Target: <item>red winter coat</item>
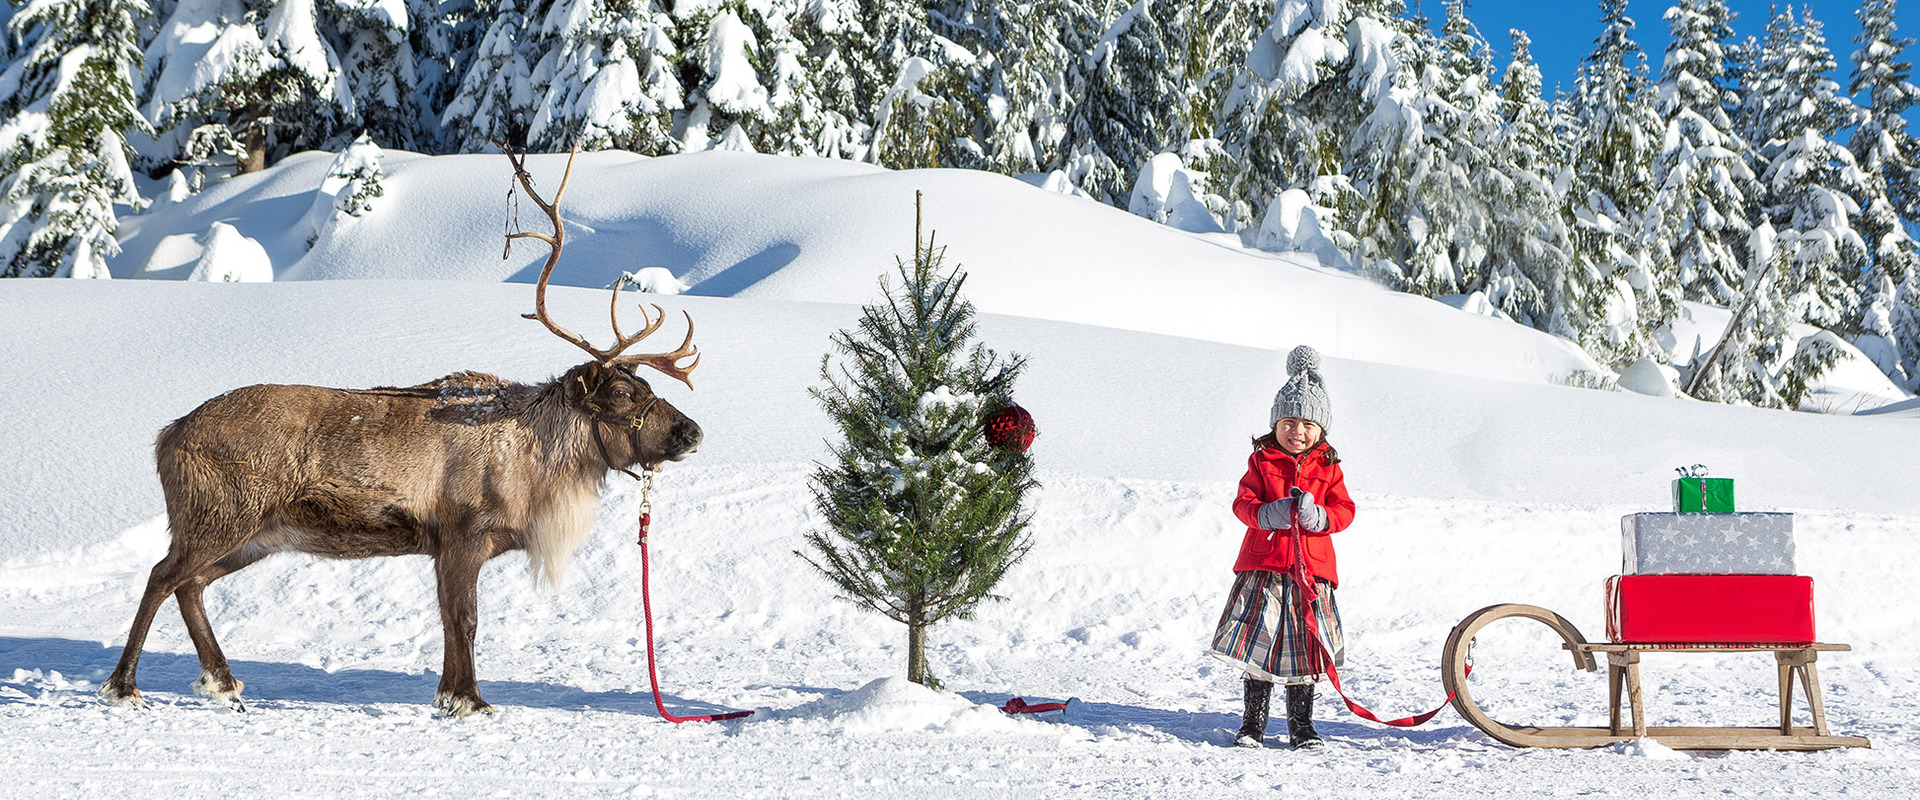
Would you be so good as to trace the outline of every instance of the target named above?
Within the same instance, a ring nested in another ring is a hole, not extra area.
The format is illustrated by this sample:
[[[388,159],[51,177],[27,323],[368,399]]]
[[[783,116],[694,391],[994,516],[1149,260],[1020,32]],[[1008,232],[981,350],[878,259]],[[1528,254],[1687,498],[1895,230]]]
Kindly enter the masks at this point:
[[[1315,503],[1327,510],[1328,526],[1325,532],[1304,535],[1305,556],[1313,574],[1338,586],[1335,552],[1330,535],[1350,526],[1356,510],[1345,486],[1343,473],[1338,463],[1327,463],[1327,445],[1322,441],[1297,458],[1276,447],[1259,448],[1249,457],[1247,473],[1241,479],[1233,506],[1234,513],[1248,528],[1233,570],[1237,572],[1256,570],[1287,572],[1294,563],[1294,549],[1288,531],[1265,531],[1258,527],[1258,508],[1269,501],[1289,497],[1291,488],[1297,487],[1313,495]]]

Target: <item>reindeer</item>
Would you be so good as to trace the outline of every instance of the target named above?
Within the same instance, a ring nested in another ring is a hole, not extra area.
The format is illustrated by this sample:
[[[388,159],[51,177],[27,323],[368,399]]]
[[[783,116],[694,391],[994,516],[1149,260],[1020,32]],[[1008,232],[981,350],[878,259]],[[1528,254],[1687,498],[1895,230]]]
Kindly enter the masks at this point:
[[[552,321],[544,303],[549,279],[565,241],[559,209],[573,160],[549,204],[535,191],[522,157],[507,149],[517,181],[551,220],[553,235],[522,231],[507,237],[543,240],[551,251],[537,282],[534,319],[593,358],[542,384],[526,385],[469,370],[413,387],[348,390],[295,385],[253,385],[215,397],[161,430],[155,447],[171,535],[169,551],[152,569],[118,665],[99,692],[110,703],[146,707],[136,686],[136,670],[146,635],[163,600],[175,597],[202,666],[194,690],[242,711],[241,689],[215,639],[201,598],[208,584],[275,553],[296,551],[339,560],[417,554],[432,557],[444,634],[443,668],[434,704],[451,718],[494,711],[477,690],[473,659],[477,622],[477,579],[483,563],[508,551],[524,550],[537,578],[556,585],[567,560],[593,527],[600,488],[611,470],[654,469],[693,454],[702,440],[701,427],[656,394],[633,370],[642,364],[688,384],[699,359],[689,314],[686,339],[671,353],[622,355],[629,347],[653,334],[667,318],[657,305],[636,334],[622,334],[618,316],[619,284],[613,290],[614,345],[602,350]]]

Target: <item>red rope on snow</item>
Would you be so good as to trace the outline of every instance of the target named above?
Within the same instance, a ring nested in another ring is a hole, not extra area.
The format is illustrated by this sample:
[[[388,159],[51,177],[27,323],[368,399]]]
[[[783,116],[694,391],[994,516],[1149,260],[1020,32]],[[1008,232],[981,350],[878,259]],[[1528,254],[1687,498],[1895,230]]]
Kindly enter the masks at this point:
[[[1013,697],[999,708],[1005,713],[1010,714],[1044,713],[1055,711],[1064,711],[1067,707],[1066,703],[1056,702],[1028,703],[1023,697]]]
[[[642,563],[643,611],[645,620],[649,676],[654,702],[661,718],[673,723],[716,721],[743,718],[753,714],[751,710],[689,716],[677,716],[668,712],[662,701],[657,672],[657,661],[654,648],[654,632],[650,601],[648,545],[647,540],[650,527],[650,513],[643,495],[642,510],[639,517],[639,531],[637,543],[641,547]]]
[[[1301,616],[1310,636],[1318,648],[1314,656],[1316,672],[1324,671],[1349,710],[1358,717],[1389,726],[1410,728],[1424,723],[1443,710],[1454,700],[1454,694],[1450,693],[1440,706],[1426,712],[1392,720],[1383,720],[1348,695],[1344,689],[1335,664],[1331,648],[1319,628],[1313,605],[1318,596],[1317,583],[1307,563],[1304,548],[1304,531],[1300,528],[1298,506],[1299,493],[1296,488],[1292,514],[1290,537],[1294,541],[1295,558],[1288,575],[1295,583],[1301,606]]]

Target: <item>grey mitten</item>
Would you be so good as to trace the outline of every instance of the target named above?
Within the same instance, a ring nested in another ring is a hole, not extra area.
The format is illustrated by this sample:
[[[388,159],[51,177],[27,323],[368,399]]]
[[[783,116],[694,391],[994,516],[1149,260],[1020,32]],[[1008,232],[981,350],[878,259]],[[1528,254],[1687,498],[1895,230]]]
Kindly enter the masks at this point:
[[[1282,530],[1290,528],[1292,524],[1291,519],[1293,500],[1289,498],[1284,498],[1261,505],[1257,512],[1257,520],[1260,528],[1267,531]]]
[[[1325,509],[1315,503],[1313,495],[1309,492],[1299,492],[1295,495],[1298,505],[1298,516],[1301,528],[1308,532],[1317,533],[1326,532],[1328,525],[1328,521]]]

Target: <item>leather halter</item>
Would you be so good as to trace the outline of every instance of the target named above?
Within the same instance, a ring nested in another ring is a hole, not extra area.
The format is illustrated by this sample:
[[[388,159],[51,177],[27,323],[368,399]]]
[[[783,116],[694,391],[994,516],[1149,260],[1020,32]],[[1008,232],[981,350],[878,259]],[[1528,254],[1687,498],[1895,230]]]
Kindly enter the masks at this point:
[[[591,428],[596,445],[607,469],[621,472],[638,481],[645,481],[641,477],[625,467],[615,464],[603,440],[599,425],[603,409],[592,399],[596,391],[589,390],[584,376],[576,376],[583,389],[582,406],[588,410],[593,418]],[[637,413],[630,415],[626,418],[627,427],[631,429],[633,436],[637,436],[644,428],[646,417],[660,398],[656,395],[651,397],[642,405]]]

